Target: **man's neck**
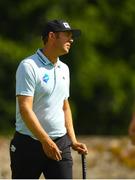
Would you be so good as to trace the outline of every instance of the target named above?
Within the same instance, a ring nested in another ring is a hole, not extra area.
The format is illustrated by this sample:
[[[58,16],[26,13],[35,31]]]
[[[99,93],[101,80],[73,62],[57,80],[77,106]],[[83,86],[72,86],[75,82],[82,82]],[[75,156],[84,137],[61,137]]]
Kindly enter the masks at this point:
[[[43,54],[47,57],[50,62],[51,60],[51,63],[56,64],[57,60],[58,57],[51,52],[53,51],[48,49],[50,48],[45,48],[45,46],[42,50]]]

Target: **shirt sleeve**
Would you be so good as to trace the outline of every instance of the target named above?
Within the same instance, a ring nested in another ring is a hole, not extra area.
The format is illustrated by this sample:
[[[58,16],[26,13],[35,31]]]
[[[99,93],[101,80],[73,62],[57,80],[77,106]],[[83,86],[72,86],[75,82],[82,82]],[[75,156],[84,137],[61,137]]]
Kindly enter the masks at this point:
[[[16,74],[16,95],[23,95],[30,96],[34,96],[34,94],[36,83],[36,78],[33,67],[32,66],[32,65],[26,62],[24,62],[22,61],[18,67]]]

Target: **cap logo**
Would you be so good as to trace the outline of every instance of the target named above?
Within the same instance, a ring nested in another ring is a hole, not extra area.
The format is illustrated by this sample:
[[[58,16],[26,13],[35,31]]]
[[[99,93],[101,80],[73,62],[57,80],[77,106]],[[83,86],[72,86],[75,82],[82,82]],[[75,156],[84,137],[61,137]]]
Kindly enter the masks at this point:
[[[63,23],[63,24],[65,28],[70,28],[69,24],[66,22]]]

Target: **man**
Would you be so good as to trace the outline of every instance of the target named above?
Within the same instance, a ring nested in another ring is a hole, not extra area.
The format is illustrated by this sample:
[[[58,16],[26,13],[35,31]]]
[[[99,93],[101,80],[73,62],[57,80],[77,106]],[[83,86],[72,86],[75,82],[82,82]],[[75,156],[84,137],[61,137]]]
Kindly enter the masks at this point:
[[[63,55],[68,53],[73,42],[73,38],[80,35],[80,30],[71,28],[67,22],[60,20],[52,20],[47,23],[42,33],[43,47],[42,49],[38,49],[35,54],[23,60],[18,67],[16,74],[16,132],[10,146],[12,178],[17,179],[32,179],[39,178],[42,172],[47,179],[72,179],[72,160],[70,146],[75,150],[82,154],[87,154],[88,152],[86,145],[77,141],[74,131],[70,106],[68,101],[69,93],[69,70],[66,64],[65,64],[59,60],[59,56]]]

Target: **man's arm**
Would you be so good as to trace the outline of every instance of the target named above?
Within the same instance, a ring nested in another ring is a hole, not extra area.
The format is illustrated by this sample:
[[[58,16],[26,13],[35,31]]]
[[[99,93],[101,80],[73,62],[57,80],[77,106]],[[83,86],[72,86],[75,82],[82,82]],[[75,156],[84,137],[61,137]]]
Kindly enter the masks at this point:
[[[62,159],[61,154],[61,152],[57,146],[48,135],[43,128],[40,123],[35,114],[33,110],[33,97],[29,96],[23,96],[19,95],[18,97],[17,95],[18,105],[19,103],[19,108],[22,118],[29,129],[41,143],[44,151],[46,155],[52,159],[56,160],[58,161]]]
[[[77,141],[74,130],[73,124],[72,115],[70,107],[68,100],[65,100],[64,102],[63,111],[64,109],[65,120],[65,124],[67,131],[67,133],[69,137],[71,140],[72,144],[72,148],[77,151],[79,152],[77,153],[85,154],[89,153],[88,152],[86,145]]]

